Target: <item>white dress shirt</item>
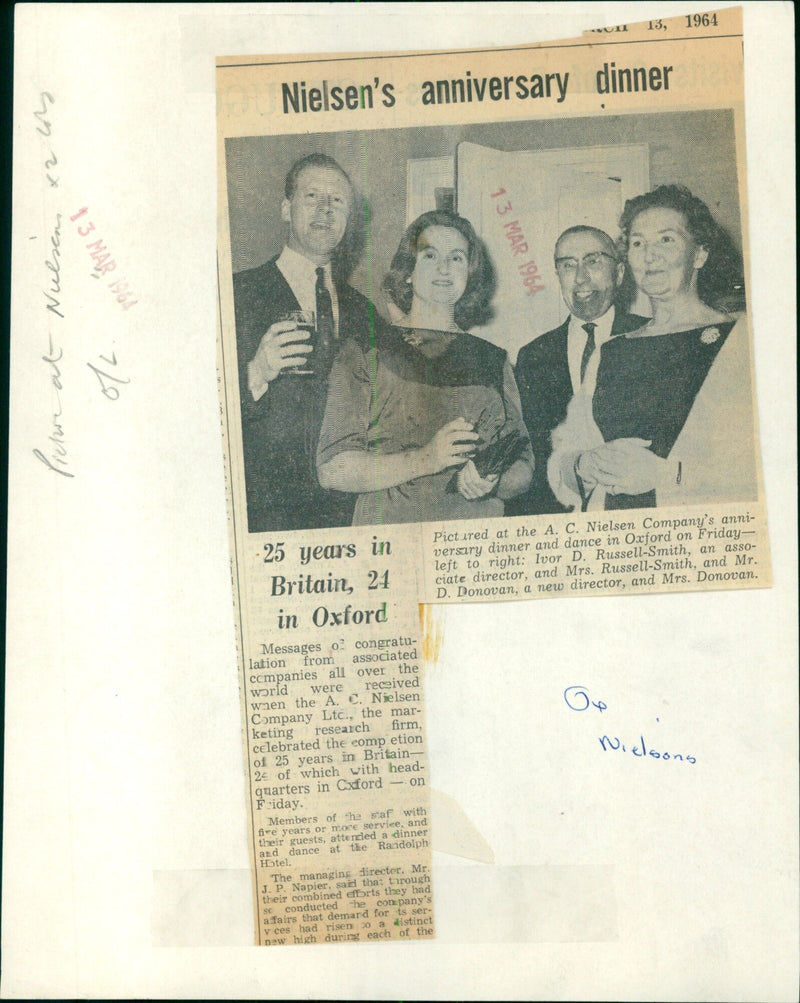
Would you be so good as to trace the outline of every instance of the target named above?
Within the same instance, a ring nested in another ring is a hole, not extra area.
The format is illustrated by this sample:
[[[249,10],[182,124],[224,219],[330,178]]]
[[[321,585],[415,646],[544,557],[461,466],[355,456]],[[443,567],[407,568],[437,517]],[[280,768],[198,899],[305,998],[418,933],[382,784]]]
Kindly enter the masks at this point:
[[[316,271],[319,266],[286,245],[275,263],[295,295],[301,310],[316,310]],[[339,314],[338,299],[335,285],[332,280],[331,262],[324,266],[326,285],[331,297],[334,321],[334,330],[338,333],[339,323]]]
[[[299,305],[301,310],[316,311],[316,271],[319,266],[286,245],[276,261],[276,265],[289,286]],[[258,354],[248,365],[248,387],[254,400],[259,400],[267,391],[269,384],[258,361]],[[339,307],[336,287],[332,279],[331,263],[324,265],[326,286],[330,294],[334,321],[334,331],[339,332]]]
[[[610,340],[615,311],[613,305],[605,314],[591,322],[595,324],[595,349],[588,361],[582,383],[580,378],[582,357],[589,336],[582,326],[588,322],[571,315],[568,328],[568,363],[574,398],[569,402],[566,419],[552,433],[553,449],[547,465],[548,480],[555,496],[564,505],[580,510],[581,498],[576,485],[574,466],[582,451],[603,445],[603,438],[593,421],[592,404],[603,343]],[[604,505],[604,492],[600,491],[591,499],[599,504],[601,497]]]
[[[582,325],[588,322],[571,315],[568,328],[568,341],[567,345],[569,370],[574,395],[581,389],[581,363],[588,336]],[[611,331],[615,316],[615,309],[612,305],[605,314],[591,322],[596,325],[594,334],[595,348],[587,366],[582,388],[591,395],[594,391],[602,344],[611,339]]]

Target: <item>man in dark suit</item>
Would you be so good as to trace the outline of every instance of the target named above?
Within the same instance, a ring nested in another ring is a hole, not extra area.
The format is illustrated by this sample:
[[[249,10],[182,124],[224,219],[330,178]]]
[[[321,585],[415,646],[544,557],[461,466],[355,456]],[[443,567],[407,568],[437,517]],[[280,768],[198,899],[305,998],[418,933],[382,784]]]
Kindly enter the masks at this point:
[[[603,343],[612,337],[640,328],[647,319],[617,310],[614,301],[624,273],[624,264],[620,261],[615,244],[608,234],[594,227],[574,226],[562,233],[555,245],[555,266],[563,298],[571,314],[560,326],[536,338],[520,350],[515,371],[525,423],[530,435],[535,458],[535,471],[529,492],[518,499],[508,515],[555,513],[567,511],[555,498],[547,481],[547,464],[551,451],[551,432],[564,420],[569,402],[582,385],[591,392],[584,381],[596,379],[597,363]]]
[[[370,302],[335,274],[336,257],[353,215],[354,195],[349,177],[333,158],[317,153],[296,162],[287,175],[280,216],[288,225],[287,241],[280,255],[262,266],[234,275],[234,296],[249,532],[259,532],[350,525],[355,497],[321,489],[316,477],[315,453],[327,395],[327,381],[333,356],[344,339],[351,337],[368,338],[379,318]],[[308,332],[286,315],[299,310],[316,312],[316,346],[312,352]]]

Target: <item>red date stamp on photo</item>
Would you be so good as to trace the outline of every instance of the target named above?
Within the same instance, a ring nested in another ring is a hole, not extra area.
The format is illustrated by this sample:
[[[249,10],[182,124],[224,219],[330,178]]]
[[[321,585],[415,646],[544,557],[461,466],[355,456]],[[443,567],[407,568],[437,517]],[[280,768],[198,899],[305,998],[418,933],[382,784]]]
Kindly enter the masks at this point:
[[[94,264],[93,268],[92,277],[99,279],[104,278],[117,269],[117,263],[101,238],[89,240],[86,247]],[[127,310],[138,302],[125,279],[116,278],[109,283],[108,287],[123,310]],[[77,213],[70,217],[70,221],[76,224],[78,236],[85,238],[90,236],[95,230],[95,224],[87,219],[80,223],[78,221],[88,213],[88,207],[83,207]]]

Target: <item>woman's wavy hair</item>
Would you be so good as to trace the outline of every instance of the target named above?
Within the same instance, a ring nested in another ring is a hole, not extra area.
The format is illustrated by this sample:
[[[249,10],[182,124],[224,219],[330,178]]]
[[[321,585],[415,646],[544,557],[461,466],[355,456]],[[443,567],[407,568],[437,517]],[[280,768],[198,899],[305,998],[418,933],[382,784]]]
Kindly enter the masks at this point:
[[[491,303],[496,287],[496,277],[487,249],[468,220],[452,212],[441,210],[434,210],[422,214],[408,226],[393,258],[390,269],[383,281],[382,288],[394,303],[406,314],[410,311],[414,292],[409,279],[415,267],[420,236],[428,227],[439,226],[455,229],[466,238],[468,246],[468,276],[465,290],[454,309],[454,318],[459,327],[466,329],[486,323],[494,315]]]
[[[698,274],[698,295],[705,304],[724,312],[739,312],[745,305],[744,281],[741,257],[730,236],[714,219],[707,205],[681,184],[660,185],[651,192],[627,200],[620,219],[619,249],[623,260],[627,260],[630,233],[633,222],[643,211],[655,208],[667,208],[681,213],[686,223],[687,230],[695,242],[706,249],[708,257]],[[635,289],[629,267],[626,267],[626,281],[631,287],[625,292],[632,293]]]

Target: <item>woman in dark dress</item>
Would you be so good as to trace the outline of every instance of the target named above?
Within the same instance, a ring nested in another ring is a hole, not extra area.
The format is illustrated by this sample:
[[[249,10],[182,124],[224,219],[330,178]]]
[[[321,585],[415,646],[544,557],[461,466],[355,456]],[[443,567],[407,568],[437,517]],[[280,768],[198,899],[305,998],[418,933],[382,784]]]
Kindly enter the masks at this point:
[[[725,445],[735,433],[749,439],[752,453],[752,420],[748,431],[750,373],[746,347],[743,353],[741,332],[733,339],[730,351],[725,350],[738,319],[732,309],[741,305],[743,287],[739,260],[727,235],[714,221],[706,205],[681,186],[667,185],[627,202],[620,222],[622,246],[636,286],[649,297],[654,318],[640,330],[614,338],[602,348],[593,399],[576,394],[564,423],[553,433],[554,452],[547,472],[561,502],[585,509],[619,509],[741,497],[743,472],[734,455],[715,455],[721,425],[726,426]],[[754,462],[745,461],[751,496],[755,496]],[[743,443],[734,443],[740,457]]]
[[[518,392],[506,351],[466,332],[466,328],[488,318],[493,287],[492,272],[481,243],[468,221],[452,213],[436,211],[423,214],[407,228],[383,285],[392,305],[394,325],[370,341],[351,340],[342,350],[331,372],[327,404],[317,455],[318,478],[323,487],[358,494],[353,524],[372,524],[503,516],[505,500],[526,490],[532,475],[532,454],[522,419]],[[488,468],[480,454],[490,445],[507,459]]]

